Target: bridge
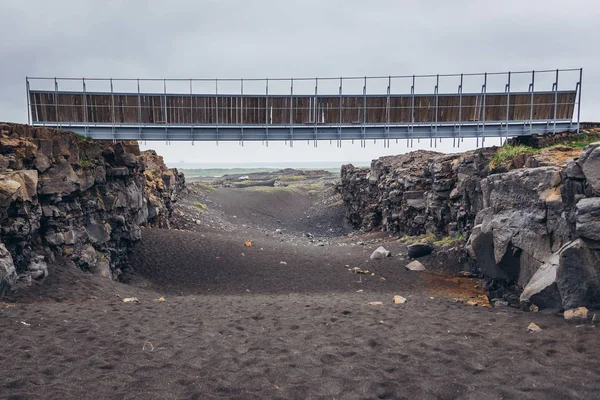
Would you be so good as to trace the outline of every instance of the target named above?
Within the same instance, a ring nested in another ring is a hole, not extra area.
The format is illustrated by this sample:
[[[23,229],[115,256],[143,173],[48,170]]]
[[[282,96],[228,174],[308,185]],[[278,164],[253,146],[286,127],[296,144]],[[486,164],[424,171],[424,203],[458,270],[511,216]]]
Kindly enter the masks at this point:
[[[317,141],[322,140],[336,141],[339,146],[345,140],[360,141],[363,147],[368,140],[383,140],[384,145],[389,146],[390,140],[406,139],[410,145],[414,139],[428,139],[435,147],[440,138],[451,138],[455,146],[466,138],[475,138],[478,145],[490,137],[504,138],[525,135],[567,131],[579,131],[580,120],[582,69],[551,70],[463,74],[323,78],[247,79],[143,79],[26,77],[29,124],[67,129],[90,138],[105,140],[220,141],[261,141],[289,141],[290,145],[299,140]]]

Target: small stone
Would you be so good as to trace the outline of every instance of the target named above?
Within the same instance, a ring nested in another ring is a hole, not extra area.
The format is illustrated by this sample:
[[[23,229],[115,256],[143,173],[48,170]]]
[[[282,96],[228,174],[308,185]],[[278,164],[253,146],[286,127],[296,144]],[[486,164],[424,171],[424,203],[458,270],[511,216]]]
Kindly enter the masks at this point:
[[[393,298],[393,303],[396,304],[403,304],[407,302],[407,299],[401,296],[397,295],[396,294]]]
[[[529,307],[529,311],[532,312],[537,312],[539,311],[539,307],[537,305],[533,304]]]
[[[542,331],[542,327],[541,329],[539,326],[532,322],[532,323],[529,324],[528,329],[527,327],[528,332],[534,333]]]
[[[362,293],[365,291],[362,289],[358,290],[357,289],[357,293]]]
[[[566,310],[564,313],[564,316],[565,320],[583,320],[587,319],[588,313],[588,309],[585,307],[578,307],[578,308]]]
[[[275,232],[277,234],[282,234],[282,230],[280,229],[276,229]]]
[[[368,305],[373,306],[380,306],[384,304],[380,301],[372,301],[374,302],[369,302]]]
[[[281,262],[279,264],[283,265],[287,265],[287,262],[283,261],[279,261]]]
[[[502,299],[493,299],[492,302],[494,308],[504,308],[509,306],[509,302]]]
[[[425,271],[426,269],[423,264],[416,260],[415,260],[405,266],[405,268],[411,271]]]
[[[140,301],[135,297],[130,297],[128,298],[124,298],[123,301],[125,303],[140,303]]]
[[[379,246],[371,255],[370,258],[372,260],[377,259],[381,259],[392,256],[391,255],[391,252],[386,250],[383,246]]]

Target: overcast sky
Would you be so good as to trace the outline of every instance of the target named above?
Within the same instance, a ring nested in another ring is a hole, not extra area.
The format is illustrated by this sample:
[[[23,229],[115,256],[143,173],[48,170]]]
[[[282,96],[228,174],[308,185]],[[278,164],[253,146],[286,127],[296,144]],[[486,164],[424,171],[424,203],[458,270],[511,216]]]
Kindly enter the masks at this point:
[[[305,0],[299,1],[267,0],[125,1],[43,0],[0,0],[0,121],[27,122],[25,76],[119,77],[130,78],[227,78],[392,75],[547,69],[584,67],[582,120],[600,121],[600,29],[600,3],[596,0],[520,0],[516,1],[458,0],[401,1],[397,0]],[[381,143],[369,143],[366,149],[348,143],[339,149],[325,141],[316,149],[305,142],[296,144],[293,149],[273,141],[267,149],[258,143],[248,143],[242,148],[236,143],[197,143],[150,143],[144,148],[154,148],[170,162],[190,162],[335,161],[368,160],[386,154],[395,154],[407,151],[404,141],[385,150]],[[451,141],[446,140],[438,149],[452,151]]]

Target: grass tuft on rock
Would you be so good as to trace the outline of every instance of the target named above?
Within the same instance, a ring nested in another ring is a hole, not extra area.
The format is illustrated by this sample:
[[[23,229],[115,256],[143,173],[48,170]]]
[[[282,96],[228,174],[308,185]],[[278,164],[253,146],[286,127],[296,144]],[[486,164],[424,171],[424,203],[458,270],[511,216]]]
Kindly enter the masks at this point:
[[[537,152],[541,149],[536,149],[528,146],[522,145],[505,145],[498,149],[498,151],[493,155],[489,165],[491,168],[495,168],[506,163],[516,157],[525,154],[532,154]]]

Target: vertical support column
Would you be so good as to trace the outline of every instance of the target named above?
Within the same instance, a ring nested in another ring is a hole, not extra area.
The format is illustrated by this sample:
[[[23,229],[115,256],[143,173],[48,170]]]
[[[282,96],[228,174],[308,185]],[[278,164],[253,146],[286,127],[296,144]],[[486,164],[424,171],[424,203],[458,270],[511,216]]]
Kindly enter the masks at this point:
[[[192,144],[193,147],[194,143],[194,133],[193,128],[194,124],[193,113],[194,109],[193,104],[193,81],[191,77],[189,81],[190,87],[190,137]]]
[[[110,78],[111,97],[112,115],[112,130],[113,142],[117,141],[116,140],[115,133],[115,108],[114,95],[113,80],[114,79]]]
[[[314,114],[314,147],[317,147],[318,133],[318,126],[317,128],[318,120],[318,108],[317,104],[318,100],[318,77],[316,77],[315,80],[315,92],[313,108],[314,110],[313,116]]]
[[[578,86],[578,101],[577,120],[577,132],[579,135],[580,131],[580,120],[581,100],[582,80],[582,68],[580,68],[580,72]]]
[[[511,80],[511,73],[509,70],[508,75],[508,79],[507,83],[505,87],[506,97],[506,123],[505,121],[506,127],[506,138],[508,138],[509,129],[510,107],[510,102]],[[500,134],[500,144],[502,147],[502,131]]]
[[[142,141],[142,116],[141,103],[140,84],[140,80],[141,79],[137,78],[137,87],[138,107],[138,140]]]
[[[168,115],[167,96],[167,94],[166,79],[163,79],[164,87],[164,101],[165,121],[165,133],[166,143],[169,144],[168,131],[168,126],[169,120]]]
[[[411,115],[410,136],[410,146],[412,149],[413,145],[413,139],[412,137],[414,133],[415,113],[414,109],[415,103],[415,83],[416,79],[415,75],[412,76],[411,95]],[[407,140],[407,146],[408,144],[408,138]]]
[[[83,107],[84,127],[84,133],[87,138],[88,136],[88,126],[87,105],[87,94],[86,87],[85,78],[82,78],[83,101]]]
[[[290,77],[290,147],[293,147],[293,125],[294,121],[293,116],[293,104],[294,96],[293,98],[294,83],[294,79]]]
[[[532,71],[532,78],[531,82],[529,86],[531,94],[530,97],[530,135],[533,135],[533,113],[534,101],[535,81],[535,71]]]
[[[367,111],[367,95],[366,97],[367,89],[367,78],[366,75],[364,79],[363,94],[363,115],[362,136],[362,147],[366,147],[366,133]]]
[[[464,75],[465,74],[461,73],[460,78],[460,83],[458,88],[459,100],[459,110],[458,119],[459,123],[458,128],[458,146],[456,147],[460,148],[461,138],[461,131],[463,123],[462,116],[462,103],[463,83]]]
[[[384,140],[384,147],[388,147],[389,149],[390,126],[390,121],[391,93],[391,76],[388,76],[387,98],[386,105],[386,124],[387,122],[386,131],[386,140]]]
[[[27,117],[28,125],[31,125],[31,111],[30,92],[30,85],[28,77],[26,77],[26,85],[27,105]]]
[[[339,107],[338,114],[339,112],[338,131],[338,147],[340,147],[341,149],[342,141],[342,135],[343,113],[343,79],[344,78],[340,77],[339,88]]]
[[[218,147],[219,139],[219,115],[218,94],[218,79],[219,78],[215,79],[215,113],[216,117],[215,121],[216,121],[215,125],[216,129],[216,143]]]
[[[243,104],[244,94],[244,82],[243,77],[240,81],[240,91],[241,95],[240,100],[240,115],[241,135],[241,142],[242,148],[244,145],[244,108]]]
[[[555,83],[553,84],[554,94],[554,105],[553,126],[553,133],[556,134],[556,124],[557,116],[558,96],[558,89],[559,75],[559,71],[557,68],[555,78]]]
[[[487,82],[487,73],[488,72],[484,73],[484,83],[482,89],[483,94],[482,111],[482,147],[484,147],[485,143],[485,126],[486,114],[485,116],[486,108],[486,104]]]
[[[436,75],[436,83],[434,91],[435,95],[435,115],[434,136],[434,145],[437,149],[437,142],[438,120],[438,111],[439,99],[438,95],[439,89],[439,75],[440,74]],[[430,148],[431,146],[431,138],[430,140]]]
[[[55,110],[55,114],[56,124],[59,130],[60,128],[59,116],[58,107],[58,84],[56,76],[54,79],[55,87],[54,98]]]
[[[269,124],[268,116],[269,106],[268,108],[269,92],[269,80],[270,79],[266,78],[266,89],[265,94],[266,92],[265,103],[265,122],[266,130],[265,128],[266,136],[266,147],[268,147],[269,143],[269,133],[268,122]]]

